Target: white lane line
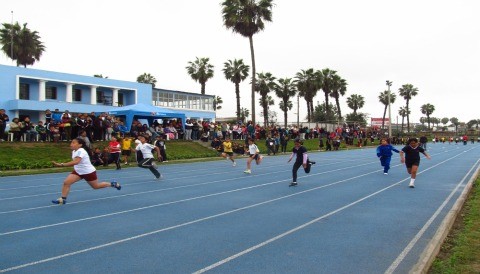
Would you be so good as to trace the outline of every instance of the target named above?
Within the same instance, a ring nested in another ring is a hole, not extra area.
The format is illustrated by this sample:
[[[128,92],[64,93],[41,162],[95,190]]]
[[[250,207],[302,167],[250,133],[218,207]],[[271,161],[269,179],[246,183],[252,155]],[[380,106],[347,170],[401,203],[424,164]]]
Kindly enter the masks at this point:
[[[393,273],[409,253],[418,241],[423,235],[431,225],[433,222],[443,210],[453,197],[461,186],[470,175],[473,170],[478,164],[479,160],[477,161],[451,192],[441,205],[439,206],[435,212],[424,225],[420,230],[412,239],[409,243],[394,261],[385,272],[385,274],[389,274]]]
[[[337,209],[292,229],[251,247],[231,256],[217,262],[206,267],[193,272],[195,274],[204,273],[237,258],[253,251],[273,242],[291,234],[298,231],[319,221],[333,215],[357,204],[361,202],[387,190],[411,178],[408,177],[400,181],[357,200],[351,203]],[[453,159],[461,155],[462,153],[447,159],[424,170],[417,174],[420,174],[429,170],[435,167]]]

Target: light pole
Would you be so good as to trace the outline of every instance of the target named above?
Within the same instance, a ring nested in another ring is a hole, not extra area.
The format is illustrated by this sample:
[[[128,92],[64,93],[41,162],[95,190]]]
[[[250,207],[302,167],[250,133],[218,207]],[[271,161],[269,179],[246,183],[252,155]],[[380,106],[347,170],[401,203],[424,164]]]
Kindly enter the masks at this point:
[[[390,88],[392,84],[392,82],[388,80],[387,79],[386,84],[388,88],[388,94],[387,98],[388,102],[389,122],[388,138],[392,138],[392,128],[391,123],[392,125],[391,116],[391,107],[390,92]]]

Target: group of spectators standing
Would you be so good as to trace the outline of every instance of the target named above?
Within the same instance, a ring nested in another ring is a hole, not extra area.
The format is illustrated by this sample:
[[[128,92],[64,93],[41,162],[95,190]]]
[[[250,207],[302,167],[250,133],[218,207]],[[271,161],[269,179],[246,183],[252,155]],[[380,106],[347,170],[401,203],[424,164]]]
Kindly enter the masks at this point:
[[[164,120],[161,125],[157,120],[150,126],[143,124],[138,121],[134,121],[130,130],[126,126],[122,120],[115,116],[104,113],[97,115],[93,112],[89,114],[85,113],[71,113],[67,110],[61,112],[57,109],[53,111],[46,109],[45,114],[44,121],[39,121],[36,124],[31,121],[30,117],[26,116],[21,119],[17,117],[10,120],[4,109],[0,109],[0,140],[6,140],[6,125],[10,126],[8,133],[13,133],[13,141],[19,141],[22,139],[27,142],[36,141],[49,141],[53,142],[64,141],[69,141],[79,136],[79,133],[84,131],[90,142],[99,141],[111,141],[113,134],[122,137],[127,136],[136,137],[141,134],[145,134],[154,138],[159,135],[163,136],[167,139],[177,139],[183,136],[183,130],[181,121],[173,120]]]

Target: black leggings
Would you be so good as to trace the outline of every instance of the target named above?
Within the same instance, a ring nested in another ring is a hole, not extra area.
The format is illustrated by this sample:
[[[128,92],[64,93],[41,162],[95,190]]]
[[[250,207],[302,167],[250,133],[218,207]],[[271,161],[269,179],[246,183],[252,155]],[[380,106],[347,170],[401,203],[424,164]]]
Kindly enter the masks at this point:
[[[143,159],[138,162],[138,166],[141,168],[147,168],[154,174],[156,178],[159,178],[160,176],[160,174],[158,170],[154,168],[152,164],[154,160],[154,158],[147,158]]]
[[[296,182],[297,180],[297,172],[298,170],[302,165],[304,163],[296,161],[293,166],[292,171],[293,178],[293,182]],[[305,173],[309,173],[311,168],[311,165],[309,160],[307,160],[307,166],[305,169],[304,167]]]
[[[110,156],[109,161],[110,161],[116,164],[116,168],[119,169],[121,169],[120,160],[120,153],[111,153]]]

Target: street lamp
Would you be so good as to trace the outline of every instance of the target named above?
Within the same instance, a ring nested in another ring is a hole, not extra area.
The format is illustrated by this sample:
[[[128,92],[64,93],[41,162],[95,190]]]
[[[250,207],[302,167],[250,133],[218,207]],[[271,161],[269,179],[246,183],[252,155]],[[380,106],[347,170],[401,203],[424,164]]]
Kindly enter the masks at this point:
[[[389,138],[392,138],[392,131],[391,122],[392,124],[391,117],[391,107],[390,92],[390,88],[392,84],[392,82],[388,80],[387,79],[386,84],[388,88],[388,94],[387,98],[388,102],[389,122],[389,128],[388,132]]]

